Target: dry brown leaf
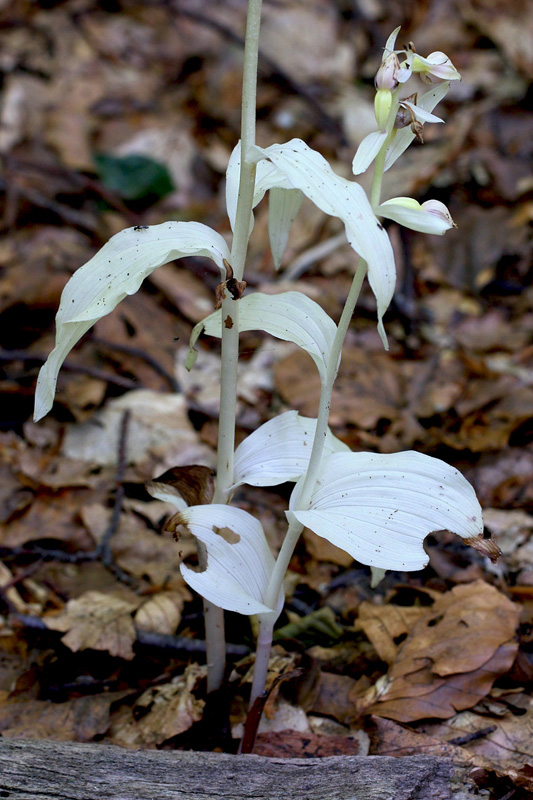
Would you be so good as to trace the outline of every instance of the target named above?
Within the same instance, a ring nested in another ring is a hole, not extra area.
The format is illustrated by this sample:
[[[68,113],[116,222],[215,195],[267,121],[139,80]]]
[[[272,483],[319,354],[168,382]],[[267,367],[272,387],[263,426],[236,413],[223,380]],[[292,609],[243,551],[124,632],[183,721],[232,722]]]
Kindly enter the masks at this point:
[[[309,529],[304,529],[303,536],[307,551],[311,557],[317,561],[324,562],[329,562],[346,568],[350,567],[353,562],[353,558],[345,551],[334,545],[324,538],[319,536]]]
[[[350,699],[350,693],[354,691],[357,681],[348,675],[340,675],[328,672],[320,672],[317,684],[313,687],[312,696],[305,704],[306,712],[334,718],[342,723],[349,723],[353,718],[353,704]]]
[[[254,747],[254,754],[261,756],[273,758],[318,758],[334,756],[360,755],[360,741],[345,736],[329,735],[318,735],[314,733],[304,733],[297,731],[287,730],[259,734]]]
[[[127,747],[136,747],[157,745],[184,732],[201,719],[205,702],[194,694],[200,683],[206,676],[206,667],[191,663],[182,674],[169,683],[149,689],[138,699],[129,715],[125,714],[112,727],[112,742]]]
[[[184,592],[171,591],[159,593],[151,598],[139,608],[134,618],[136,627],[145,630],[165,634],[174,634],[180,622],[185,599],[191,596],[184,586]]]
[[[427,614],[428,608],[419,606],[399,606],[388,604],[381,606],[364,601],[359,607],[356,627],[362,629],[375,648],[379,656],[389,665],[393,664],[397,656],[398,646],[395,641],[401,637],[405,638],[412,628],[414,623]]]
[[[109,725],[109,710],[111,698],[96,696],[78,698],[61,703],[56,703],[34,700],[8,700],[0,691],[0,732],[2,736],[19,738],[91,741],[97,735],[105,733]]]
[[[64,611],[57,615],[45,615],[44,620],[48,628],[66,632],[61,641],[74,652],[85,649],[104,650],[115,656],[130,660],[134,657],[132,645],[136,638],[135,628],[131,614],[138,606],[140,601],[132,595],[127,600],[123,597],[94,591],[88,591],[79,597],[68,602]]]
[[[402,757],[416,755],[422,755],[453,758],[455,762],[468,761],[468,757],[460,747],[444,742],[438,738],[402,726],[391,720],[375,716],[371,718],[371,728],[369,732],[372,742],[371,754],[376,755]]]
[[[153,469],[169,467],[179,461],[192,462],[213,460],[213,453],[199,442],[198,436],[188,417],[188,411],[184,397],[177,394],[164,394],[147,390],[135,390],[111,401],[87,423],[69,426],[63,445],[63,455],[103,466],[116,464],[122,415],[127,411],[131,413],[127,444],[127,459],[129,464],[137,464],[148,461],[153,463]]]
[[[490,768],[496,768],[499,773],[508,775],[514,780],[515,772],[526,766],[533,766],[533,757],[531,749],[533,738],[533,701],[529,698],[525,714],[516,715],[509,713],[502,718],[489,717],[472,711],[466,711],[458,715],[448,723],[437,723],[424,726],[424,731],[433,738],[437,738],[446,743],[459,737],[467,739],[462,745],[473,760]],[[475,736],[480,731],[488,731],[482,736]]]
[[[413,625],[407,638],[399,648],[397,657],[387,676],[358,701],[358,708],[402,722],[434,717],[446,719],[454,715],[457,711],[472,707],[489,692],[495,679],[510,668],[516,655],[518,644],[513,640],[521,609],[496,589],[480,580],[470,584],[457,586],[437,599],[431,609]]]

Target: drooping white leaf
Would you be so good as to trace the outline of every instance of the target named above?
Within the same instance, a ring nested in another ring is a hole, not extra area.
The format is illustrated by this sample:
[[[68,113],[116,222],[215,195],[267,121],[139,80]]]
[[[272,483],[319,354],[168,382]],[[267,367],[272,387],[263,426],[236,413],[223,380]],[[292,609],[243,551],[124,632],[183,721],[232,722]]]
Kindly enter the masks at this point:
[[[387,132],[378,130],[367,135],[361,142],[357,150],[352,163],[352,170],[354,175],[358,175],[366,171],[366,170],[374,160],[378,154],[387,136]]]
[[[406,150],[415,138],[415,134],[411,129],[411,125],[396,131],[394,139],[388,148],[385,163],[385,171],[387,171]],[[450,85],[448,81],[434,86],[431,90],[417,98],[417,107],[423,111],[432,112],[435,107],[447,95]]]
[[[472,542],[482,536],[483,528],[481,508],[472,487],[459,472],[440,460],[412,451],[388,455],[365,453],[334,453],[323,460],[315,489],[308,510],[298,510],[291,499],[291,512],[299,522],[347,552],[360,562],[385,569],[420,570],[429,560],[422,546],[425,536],[433,531],[447,529]],[[299,483],[293,493],[297,503]]]
[[[36,391],[34,420],[39,420],[49,411],[53,404],[58,372],[67,354],[88,329],[99,319],[111,312],[124,297],[135,293],[145,278],[158,267],[177,258],[193,255],[211,257],[225,276],[223,260],[231,258],[225,241],[220,235],[205,225],[194,222],[169,222],[141,229],[129,228],[115,235],[86,264],[76,271],[63,290],[60,306],[56,318],[56,344],[40,372]]]
[[[391,300],[394,291],[396,275],[392,248],[387,234],[376,218],[365,192],[359,184],[345,179],[336,174],[322,155],[308,147],[302,140],[294,139],[285,144],[275,144],[267,148],[252,147],[258,160],[264,158],[269,160],[290,183],[293,188],[299,189],[319,208],[325,213],[340,218],[344,223],[348,240],[353,249],[367,262],[369,281],[377,302],[379,332],[386,347],[386,337],[382,322],[382,318]]]
[[[239,331],[262,330],[280,339],[296,343],[311,355],[317,366],[322,381],[325,380],[332,345],[336,330],[335,323],[318,304],[300,292],[293,291],[270,295],[258,292],[245,296],[239,300]],[[203,330],[209,336],[220,337],[222,324],[220,308],[195,326],[191,335],[190,346],[193,357],[187,359],[188,369],[194,362],[194,346]]]
[[[269,210],[268,225],[270,245],[276,269],[280,268],[287,244],[291,227],[300,209],[303,198],[302,192],[297,189],[281,189],[276,187],[271,189],[269,196]]]
[[[412,198],[393,198],[384,202],[376,209],[376,213],[384,217],[392,220],[410,229],[424,233],[442,235],[454,226],[453,220],[449,214],[437,214],[430,211]]]
[[[274,565],[274,559],[271,553],[260,522],[244,510],[220,504],[191,506],[180,513],[179,522],[183,523],[197,539],[205,545],[207,552],[207,568],[202,572],[197,572],[183,564],[180,568],[185,582],[209,601],[224,609],[247,615],[267,613],[281,610],[284,598],[281,589],[276,609],[272,609],[265,605],[264,598]],[[213,529],[229,529],[239,540],[231,543]]]
[[[265,423],[245,439],[236,449],[234,460],[234,487],[244,483],[256,486],[272,486],[289,481],[296,481],[307,469],[312,448],[317,423],[316,419],[301,416],[293,410],[279,415]],[[349,452],[349,447],[331,433],[328,429],[324,445],[324,456],[334,452]]]

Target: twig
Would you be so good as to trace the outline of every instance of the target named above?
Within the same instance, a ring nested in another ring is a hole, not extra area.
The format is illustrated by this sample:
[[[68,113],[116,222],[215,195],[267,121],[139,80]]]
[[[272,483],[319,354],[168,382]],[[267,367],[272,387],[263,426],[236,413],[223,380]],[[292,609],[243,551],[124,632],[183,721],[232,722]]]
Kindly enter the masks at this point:
[[[143,385],[137,381],[111,374],[99,369],[74,364],[68,360],[62,365],[62,369],[74,373],[85,374],[94,378],[125,389],[136,389],[143,388]],[[21,361],[25,363],[29,363],[34,362],[38,364],[44,364],[47,359],[45,355],[31,353],[25,350],[0,350],[0,362],[6,362]]]
[[[318,125],[336,138],[341,145],[348,145],[343,129],[339,122],[326,112],[309,90],[298,83],[273,59],[259,49],[259,68],[270,72],[269,78],[279,83],[282,88],[299,96],[312,110],[316,116]],[[184,8],[179,2],[171,3],[179,14],[214,30],[230,41],[244,48],[244,40],[232,30],[221,22],[201,13]]]
[[[205,654],[206,650],[205,641],[181,636],[154,632],[136,628],[137,644],[146,647],[160,649],[171,654],[196,653]],[[39,617],[12,611],[10,615],[10,619],[19,623],[24,627],[29,629],[48,632],[53,635],[60,633],[47,627],[43,619]],[[250,652],[249,648],[245,645],[229,643],[227,647],[228,656],[237,659],[247,656]]]
[[[466,734],[466,735],[454,738],[448,741],[449,744],[456,745],[465,745],[471,742],[476,741],[489,735],[498,729],[496,725],[491,725],[476,731]]]
[[[140,222],[139,215],[129,209],[118,196],[99,181],[59,165],[43,164],[16,157],[10,154],[3,156],[8,169],[12,168],[18,172],[25,170],[29,172],[36,172],[48,176],[62,178],[75,184],[81,191],[89,189],[108,203],[113,208],[122,214],[132,226]]]
[[[114,343],[98,337],[92,337],[92,342],[97,345],[110,350],[115,350],[137,358],[141,359],[151,367],[155,372],[163,377],[168,383],[173,392],[178,392],[181,390],[177,379],[162,366],[153,356],[141,349],[122,344]]]

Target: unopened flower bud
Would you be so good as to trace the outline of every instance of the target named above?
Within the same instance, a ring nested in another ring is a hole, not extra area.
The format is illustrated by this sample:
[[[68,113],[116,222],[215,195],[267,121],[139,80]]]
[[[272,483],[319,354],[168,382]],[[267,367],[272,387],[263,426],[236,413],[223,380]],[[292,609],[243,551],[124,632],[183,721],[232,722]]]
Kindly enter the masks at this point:
[[[392,92],[388,89],[379,89],[376,93],[374,105],[375,105],[375,115],[378,126],[380,130],[385,130],[392,105]]]
[[[457,227],[454,222],[448,209],[445,204],[437,200],[429,200],[422,203],[421,208],[425,211],[434,215],[448,223],[450,227]]]
[[[412,60],[411,66],[412,72],[419,73],[422,80],[427,83],[440,83],[444,81],[460,80],[461,76],[448,56],[444,53],[440,51],[435,51],[426,58],[415,54]]]
[[[400,70],[400,65],[396,53],[393,52],[384,59],[375,77],[375,87],[379,90],[387,90],[394,91],[398,86],[399,82],[398,78]]]

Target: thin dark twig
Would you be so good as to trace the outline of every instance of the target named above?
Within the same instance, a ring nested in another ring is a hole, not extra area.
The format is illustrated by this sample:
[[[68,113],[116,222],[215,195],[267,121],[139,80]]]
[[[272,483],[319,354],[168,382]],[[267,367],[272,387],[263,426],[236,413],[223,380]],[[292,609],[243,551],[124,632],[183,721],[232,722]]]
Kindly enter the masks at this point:
[[[98,380],[127,389],[134,389],[143,388],[142,384],[131,379],[111,374],[102,370],[81,365],[77,365],[67,360],[62,364],[62,370],[81,374],[85,374]],[[5,362],[22,361],[26,363],[34,362],[38,364],[43,364],[48,359],[44,355],[36,353],[32,353],[25,350],[0,350],[0,362]]]
[[[454,745],[465,745],[471,742],[476,741],[489,735],[498,729],[496,725],[491,725],[476,731],[467,734],[462,736],[451,739],[446,743]]]
[[[98,180],[85,175],[60,165],[50,165],[19,158],[10,154],[3,157],[8,168],[13,168],[18,172],[25,170],[29,172],[36,172],[48,176],[66,179],[71,182],[81,190],[89,189],[108,203],[113,208],[119,212],[129,221],[132,226],[139,223],[140,219],[139,215],[129,209],[117,195]]]
[[[93,337],[91,341],[95,344],[110,350],[115,350],[143,360],[157,373],[163,377],[168,383],[173,392],[179,392],[180,388],[177,379],[163,367],[157,359],[142,349],[116,343],[97,337]]]
[[[144,647],[160,649],[170,653],[180,654],[187,653],[206,653],[205,641],[191,638],[168,634],[163,634],[136,628],[137,643]],[[22,613],[12,610],[9,618],[29,629],[49,632],[52,636],[58,632],[49,629],[42,618],[32,615]],[[250,651],[245,645],[228,643],[227,648],[228,656],[236,659],[246,657]]]
[[[295,81],[289,74],[285,72],[279,64],[260,50],[258,56],[259,69],[267,69],[270,73],[270,79],[278,81],[283,88],[301,97],[313,111],[320,126],[336,137],[340,144],[346,145],[347,141],[343,130],[339,122],[326,111],[308,89]],[[206,15],[185,8],[179,3],[172,3],[179,14],[214,30],[229,40],[244,48],[244,39],[224,24]]]

